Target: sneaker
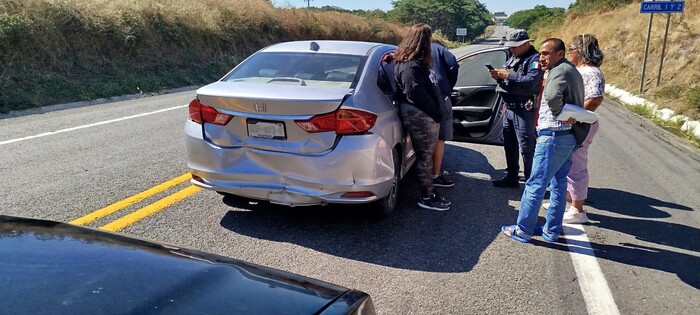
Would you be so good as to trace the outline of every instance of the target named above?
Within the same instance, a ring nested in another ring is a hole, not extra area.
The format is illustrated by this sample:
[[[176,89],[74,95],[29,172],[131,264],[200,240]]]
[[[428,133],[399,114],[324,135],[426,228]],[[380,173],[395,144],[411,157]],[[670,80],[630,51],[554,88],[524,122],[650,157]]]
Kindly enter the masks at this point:
[[[576,209],[572,207],[567,211],[565,213],[563,219],[563,223],[572,224],[584,224],[589,222],[586,212],[580,212]]]
[[[425,198],[421,197],[418,202],[418,206],[422,208],[439,211],[442,211],[449,210],[449,205],[445,204],[443,201],[444,199],[440,197],[435,194],[428,198]]]
[[[436,191],[435,190],[434,194],[438,200],[439,200],[444,204],[448,206],[451,206],[451,202],[443,197]]]
[[[433,186],[442,187],[453,187],[454,185],[454,181],[448,178],[447,177],[445,173],[441,174],[436,178],[433,178]]]
[[[520,188],[520,184],[518,178],[512,178],[505,176],[507,177],[505,177],[501,179],[495,180],[492,182],[493,186],[498,187]]]

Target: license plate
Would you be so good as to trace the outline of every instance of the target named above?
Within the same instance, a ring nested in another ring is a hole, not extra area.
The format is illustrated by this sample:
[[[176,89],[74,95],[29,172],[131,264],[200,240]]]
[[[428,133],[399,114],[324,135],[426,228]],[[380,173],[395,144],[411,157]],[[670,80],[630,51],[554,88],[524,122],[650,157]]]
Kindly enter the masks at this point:
[[[267,139],[282,140],[286,140],[286,135],[284,126],[283,122],[270,121],[266,121],[251,119],[247,120],[248,133],[249,137]]]

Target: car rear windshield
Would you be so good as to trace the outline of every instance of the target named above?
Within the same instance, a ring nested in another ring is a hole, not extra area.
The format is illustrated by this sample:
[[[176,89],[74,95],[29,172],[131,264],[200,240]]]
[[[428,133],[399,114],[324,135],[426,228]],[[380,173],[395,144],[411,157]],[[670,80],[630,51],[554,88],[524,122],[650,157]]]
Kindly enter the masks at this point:
[[[250,83],[296,85],[304,86],[340,88],[354,88],[361,73],[366,57],[367,56],[314,53],[270,52],[266,53],[256,53],[226,76],[222,81],[246,82]]]

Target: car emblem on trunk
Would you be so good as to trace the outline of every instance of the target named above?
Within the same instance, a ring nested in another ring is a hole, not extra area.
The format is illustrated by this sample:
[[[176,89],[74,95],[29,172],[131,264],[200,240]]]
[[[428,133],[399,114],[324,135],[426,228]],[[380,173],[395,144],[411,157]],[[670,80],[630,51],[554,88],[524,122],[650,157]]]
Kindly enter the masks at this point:
[[[266,107],[265,103],[254,103],[255,110],[258,112],[264,112],[266,111]]]

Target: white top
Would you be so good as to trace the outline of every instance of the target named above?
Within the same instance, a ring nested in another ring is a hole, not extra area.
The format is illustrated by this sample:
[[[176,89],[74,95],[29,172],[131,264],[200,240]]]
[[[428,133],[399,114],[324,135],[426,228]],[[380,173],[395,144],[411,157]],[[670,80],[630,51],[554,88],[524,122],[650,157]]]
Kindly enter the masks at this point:
[[[584,85],[584,101],[595,97],[603,96],[605,87],[605,80],[604,76],[602,72],[598,67],[588,66],[584,66],[582,67],[577,67],[577,69],[582,76]]]

